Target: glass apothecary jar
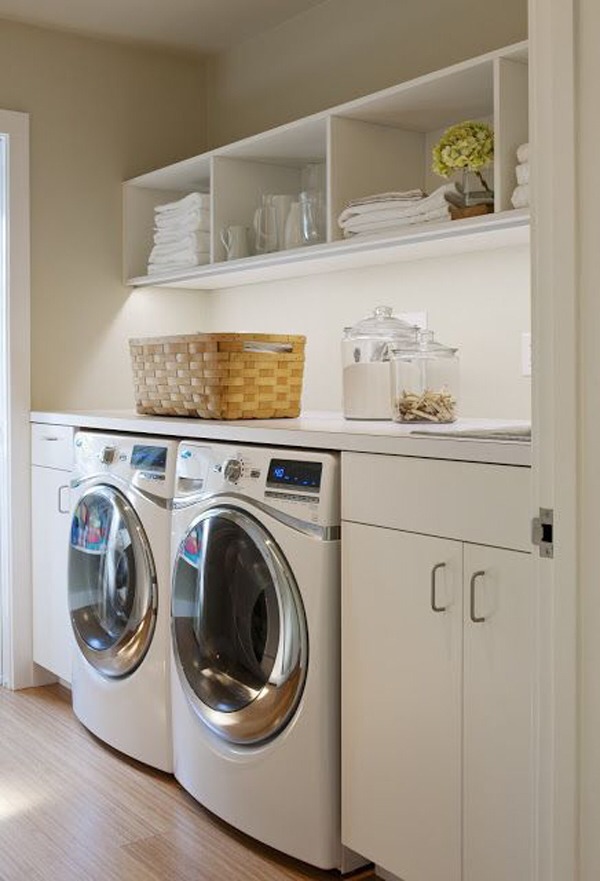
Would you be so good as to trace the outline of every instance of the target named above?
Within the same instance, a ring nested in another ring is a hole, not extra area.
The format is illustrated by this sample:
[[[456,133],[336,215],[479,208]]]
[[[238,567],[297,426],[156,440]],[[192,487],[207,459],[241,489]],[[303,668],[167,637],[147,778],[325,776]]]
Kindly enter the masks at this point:
[[[409,423],[451,423],[457,419],[459,368],[457,349],[446,346],[436,341],[432,331],[419,331],[412,343],[393,347],[390,351],[392,403],[392,417],[396,422]]]
[[[372,313],[352,327],[345,327],[342,342],[343,388],[343,412],[346,419],[391,419],[390,346],[400,347],[416,340],[417,328],[392,315],[392,307],[379,305]]]

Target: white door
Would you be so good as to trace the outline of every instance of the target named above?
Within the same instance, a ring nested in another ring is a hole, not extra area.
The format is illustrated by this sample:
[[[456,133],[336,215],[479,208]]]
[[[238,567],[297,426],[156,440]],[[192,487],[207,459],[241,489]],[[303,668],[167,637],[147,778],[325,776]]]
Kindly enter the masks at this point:
[[[462,543],[344,522],[342,544],[342,782],[342,842],[406,881],[459,881],[461,872],[461,717],[462,591]]]
[[[466,544],[464,552],[465,593],[464,676],[464,881],[534,881],[535,807],[534,705],[536,697],[534,686],[536,656],[535,589],[532,583],[532,562],[529,554]]]
[[[2,684],[12,687],[23,687],[34,684],[35,677],[32,661],[32,626],[30,519],[30,468],[29,445],[30,377],[29,252],[29,157],[28,114],[0,111],[0,139],[3,143],[4,164],[0,168],[4,198],[0,210],[0,509],[0,585],[2,644]]]

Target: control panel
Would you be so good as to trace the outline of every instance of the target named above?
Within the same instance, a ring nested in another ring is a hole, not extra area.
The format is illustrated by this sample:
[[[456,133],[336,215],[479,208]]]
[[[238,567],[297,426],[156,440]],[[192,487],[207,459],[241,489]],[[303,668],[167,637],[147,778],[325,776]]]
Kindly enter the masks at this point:
[[[229,496],[233,499],[247,499],[286,513],[295,518],[314,523],[333,525],[339,523],[339,457],[335,454],[303,450],[240,446],[220,443],[208,444],[184,441],[180,444],[177,459],[177,493],[179,497],[191,496],[220,497]]]
[[[117,485],[121,482],[135,486],[160,497],[172,498],[174,493],[177,441],[154,438],[137,438],[124,435],[114,435],[89,432],[78,432],[75,437],[75,479],[99,478],[104,475],[116,478],[112,481]]]

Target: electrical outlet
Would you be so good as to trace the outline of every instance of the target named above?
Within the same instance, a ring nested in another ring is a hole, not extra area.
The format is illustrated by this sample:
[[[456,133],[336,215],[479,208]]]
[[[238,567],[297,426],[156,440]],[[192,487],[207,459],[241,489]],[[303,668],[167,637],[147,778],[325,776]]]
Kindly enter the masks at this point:
[[[530,377],[532,373],[531,337],[531,333],[527,332],[521,334],[521,372],[523,377]]]
[[[427,311],[416,311],[414,312],[402,312],[398,314],[398,317],[409,324],[418,326],[421,329],[427,329]]]

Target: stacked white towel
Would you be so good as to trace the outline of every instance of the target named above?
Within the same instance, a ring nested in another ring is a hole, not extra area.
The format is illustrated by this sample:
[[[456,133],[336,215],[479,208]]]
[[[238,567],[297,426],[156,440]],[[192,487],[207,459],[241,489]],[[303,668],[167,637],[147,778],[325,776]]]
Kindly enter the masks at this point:
[[[450,183],[442,186],[428,196],[422,191],[417,189],[408,191],[382,193],[349,202],[339,216],[338,223],[345,237],[388,234],[393,235],[395,231],[414,224],[451,220],[450,203],[461,204],[461,194],[456,184]]]
[[[208,263],[210,259],[210,195],[195,192],[175,202],[155,206],[154,246],[151,251],[148,262],[148,275],[190,268]]]
[[[529,159],[529,143],[524,143],[517,148],[516,154],[518,163],[515,170],[517,182],[517,185],[511,197],[511,202],[514,208],[521,208],[529,206],[529,176],[530,172]]]

